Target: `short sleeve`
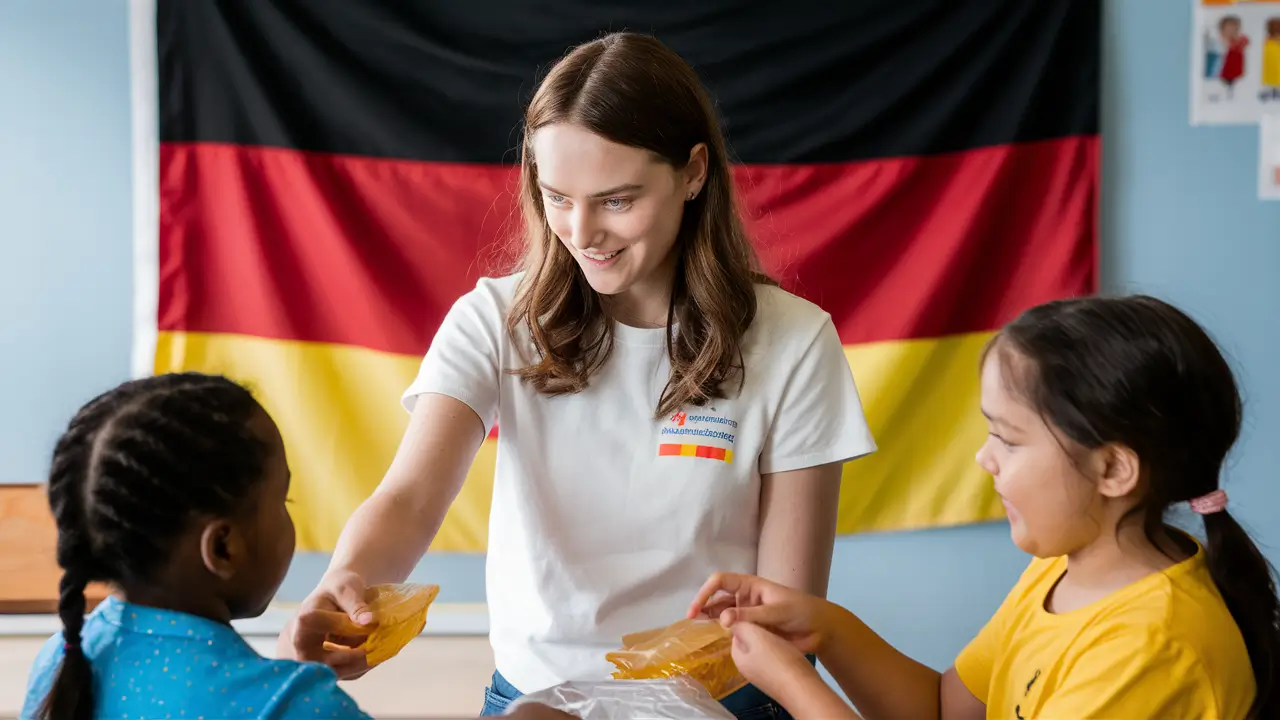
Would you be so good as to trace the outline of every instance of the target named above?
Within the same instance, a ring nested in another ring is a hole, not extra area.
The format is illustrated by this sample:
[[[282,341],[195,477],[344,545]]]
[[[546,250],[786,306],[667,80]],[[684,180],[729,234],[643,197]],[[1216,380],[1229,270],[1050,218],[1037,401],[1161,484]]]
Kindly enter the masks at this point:
[[[1211,682],[1198,656],[1182,644],[1157,631],[1144,633],[1141,627],[1116,627],[1106,638],[1092,641],[1084,651],[1075,657],[1062,682],[1043,703],[1038,714],[1042,717],[1099,718],[1222,718]]]
[[[1029,598],[1038,597],[1037,591],[1047,579],[1052,584],[1061,573],[1063,560],[1058,558],[1033,558],[1024,569],[1012,589],[1007,593],[1000,606],[978,633],[960,652],[954,664],[957,674],[968,690],[984,704],[988,704],[993,676],[1001,653],[1008,644],[1006,630],[1018,608]]]
[[[365,720],[369,717],[347,693],[339,687],[337,677],[331,669],[318,663],[300,663],[264,709],[261,717],[276,720],[331,718]]]
[[[411,412],[418,396],[428,393],[436,393],[452,397],[467,405],[483,420],[486,436],[496,421],[499,399],[501,352],[505,331],[505,308],[493,280],[482,280],[475,289],[457,300],[446,315],[421,363],[417,377],[405,392],[402,401],[405,408]]]
[[[760,456],[759,473],[766,474],[790,471],[836,462],[843,462],[875,451],[876,445],[867,424],[858,391],[836,330],[829,317],[825,317],[817,334],[800,354],[783,388],[780,402]]]
[[[957,674],[967,689],[982,703],[987,704],[990,693],[991,680],[998,651],[1001,645],[1002,612],[997,611],[972,640],[961,650],[954,663]]]
[[[62,657],[61,646],[63,641],[61,631],[47,640],[39,652],[31,668],[28,679],[28,685],[20,718],[35,717],[39,708],[52,687],[54,677]]]

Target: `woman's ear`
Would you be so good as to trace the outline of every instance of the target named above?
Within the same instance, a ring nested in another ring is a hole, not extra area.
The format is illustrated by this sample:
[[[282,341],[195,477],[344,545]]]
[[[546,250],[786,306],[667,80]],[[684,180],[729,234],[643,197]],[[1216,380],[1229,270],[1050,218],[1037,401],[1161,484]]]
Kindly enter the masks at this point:
[[[708,150],[705,143],[699,143],[692,148],[688,161],[683,171],[684,177],[685,198],[691,200],[700,193],[705,184],[708,168]]]
[[[207,522],[201,533],[200,546],[202,561],[209,572],[224,580],[230,580],[245,557],[245,543],[242,535],[232,523],[224,519],[215,519]]]
[[[1113,444],[1097,449],[1095,458],[1099,479],[1097,485],[1100,493],[1109,498],[1120,498],[1128,495],[1138,488],[1141,478],[1141,463],[1136,453],[1126,446]]]

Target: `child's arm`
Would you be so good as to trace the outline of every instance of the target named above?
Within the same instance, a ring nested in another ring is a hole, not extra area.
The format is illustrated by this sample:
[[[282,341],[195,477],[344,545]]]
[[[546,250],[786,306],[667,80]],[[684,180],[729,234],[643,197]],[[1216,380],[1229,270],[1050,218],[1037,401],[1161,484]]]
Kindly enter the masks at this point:
[[[905,717],[938,718],[945,720],[985,720],[987,707],[971,693],[958,676],[954,667],[941,674],[898,651],[847,610],[833,605],[833,632],[819,653],[820,660],[855,705],[868,719]]]
[[[819,659],[856,707],[870,720],[893,717],[964,719],[985,717],[985,706],[970,694],[951,669],[945,683],[943,675],[896,650],[850,612],[833,604],[829,613],[831,630],[818,652]]]
[[[810,672],[793,683],[782,694],[783,698],[774,698],[797,720],[821,719],[828,720],[862,720],[861,716],[856,712],[827,685],[811,666]]]
[[[987,713],[986,704],[975,696],[960,678],[954,665],[944,673],[941,678],[940,696],[941,716],[944,720],[985,720]]]
[[[861,714],[869,720],[892,717],[935,718],[962,720],[985,718],[985,705],[972,694],[952,669],[945,676],[897,651],[850,612],[826,601],[754,576],[720,574],[709,580],[691,606],[690,615],[708,615],[735,629],[735,640],[743,639],[738,624],[757,624],[788,642],[796,652],[814,652]],[[787,674],[779,671],[780,662],[771,662],[748,674],[740,648],[735,644],[734,659],[756,685]],[[784,683],[774,680],[784,698],[768,693],[799,717],[788,703],[802,702],[802,693],[786,691]],[[787,667],[799,666],[788,661]]]

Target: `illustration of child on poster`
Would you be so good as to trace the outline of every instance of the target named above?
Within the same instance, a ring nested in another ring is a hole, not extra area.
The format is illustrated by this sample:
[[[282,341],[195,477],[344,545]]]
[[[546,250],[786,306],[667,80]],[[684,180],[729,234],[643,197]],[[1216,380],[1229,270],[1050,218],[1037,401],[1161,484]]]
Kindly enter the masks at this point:
[[[1254,124],[1263,113],[1280,110],[1280,0],[1192,0],[1194,9],[1191,112],[1193,124]]]
[[[1226,95],[1229,100],[1233,96],[1233,92],[1236,82],[1245,75],[1245,50],[1249,44],[1249,37],[1243,34],[1241,19],[1234,15],[1227,15],[1217,23],[1222,45],[1225,50],[1219,74],[1219,78],[1227,90]]]
[[[1204,62],[1204,77],[1209,80],[1219,77],[1224,49],[1219,34],[1206,27],[1203,39],[1205,53]]]
[[[1264,43],[1262,54],[1261,88],[1259,98],[1264,102],[1280,103],[1280,16],[1268,18],[1266,25],[1267,38]]]

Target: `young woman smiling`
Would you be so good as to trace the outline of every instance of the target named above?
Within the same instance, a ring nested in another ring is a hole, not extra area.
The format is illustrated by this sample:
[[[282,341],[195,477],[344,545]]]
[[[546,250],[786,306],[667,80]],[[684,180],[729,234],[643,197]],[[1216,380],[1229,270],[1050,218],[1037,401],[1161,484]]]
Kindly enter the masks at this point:
[[[379,489],[351,516],[324,578],[282,640],[282,652],[329,663],[345,678],[366,671],[360,652],[334,651],[322,643],[328,634],[359,635],[365,585],[404,579],[430,545],[482,441],[496,423],[500,426],[486,574],[497,673],[486,695],[485,714],[499,714],[514,697],[568,680],[608,677],[605,655],[626,634],[683,618],[689,599],[714,570],[753,573],[810,593],[826,594],[843,463],[876,449],[836,330],[827,312],[781,289],[760,274],[735,199],[724,137],[698,76],[679,56],[649,36],[615,33],[574,49],[547,74],[526,110],[519,199],[526,222],[525,256],[519,273],[482,280],[452,307],[403,400],[412,417],[399,451]],[[780,709],[750,686],[724,701],[740,717],[778,717]]]

